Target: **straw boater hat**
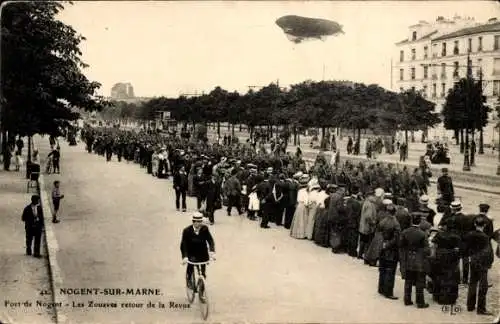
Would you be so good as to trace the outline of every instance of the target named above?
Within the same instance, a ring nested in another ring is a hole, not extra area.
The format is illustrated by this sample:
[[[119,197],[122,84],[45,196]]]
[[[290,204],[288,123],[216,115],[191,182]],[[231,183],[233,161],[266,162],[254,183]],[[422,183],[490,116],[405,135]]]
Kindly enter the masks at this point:
[[[382,188],[379,188],[375,189],[375,196],[381,198],[382,198],[384,194],[384,190]]]
[[[293,176],[294,179],[299,179],[304,175],[303,172],[299,171],[300,172],[295,173]]]
[[[304,174],[300,177],[299,182],[300,184],[304,186],[308,186],[307,185],[310,179],[309,175],[305,174]]]
[[[462,205],[460,201],[458,200],[453,201],[450,205],[451,208],[457,210],[458,210],[462,208]]]

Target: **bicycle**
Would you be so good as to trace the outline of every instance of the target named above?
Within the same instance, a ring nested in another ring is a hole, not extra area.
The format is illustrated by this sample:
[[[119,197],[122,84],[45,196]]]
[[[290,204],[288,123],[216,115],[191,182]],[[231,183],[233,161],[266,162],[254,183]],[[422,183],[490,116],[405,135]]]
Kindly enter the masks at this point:
[[[206,289],[205,283],[205,279],[201,272],[201,265],[206,265],[210,262],[193,262],[187,261],[187,263],[193,265],[197,270],[192,272],[191,278],[186,278],[186,290],[189,303],[192,304],[195,298],[196,293],[198,293],[199,300],[200,304],[200,309],[203,320],[207,320],[209,313],[209,306]],[[195,271],[198,276],[197,281],[196,278]]]

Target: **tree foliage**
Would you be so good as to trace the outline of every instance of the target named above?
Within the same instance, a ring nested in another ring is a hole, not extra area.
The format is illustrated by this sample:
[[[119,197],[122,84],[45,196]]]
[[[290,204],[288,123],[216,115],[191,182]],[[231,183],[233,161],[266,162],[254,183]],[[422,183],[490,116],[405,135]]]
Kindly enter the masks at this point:
[[[485,104],[486,100],[482,92],[482,85],[471,78],[461,78],[447,94],[445,105],[443,107],[442,113],[444,120],[444,125],[446,129],[458,130],[465,129],[473,129],[478,130],[487,125],[488,119],[488,114],[492,109]]]
[[[256,91],[251,90],[244,94],[227,91],[218,86],[209,93],[197,97],[155,98],[138,108],[143,119],[152,119],[156,110],[170,110],[173,118],[180,121],[197,123],[201,121],[239,123],[244,123],[250,126],[279,125],[298,127],[339,127],[353,129],[371,129],[377,132],[392,132],[397,129],[406,130],[418,130],[433,126],[440,121],[434,110],[434,104],[426,100],[419,94],[412,91],[398,94],[374,85],[355,84],[335,81],[324,81],[318,82],[306,81],[293,85],[287,91],[272,83]]]
[[[86,39],[77,33],[73,28],[56,19],[56,15],[65,8],[59,2],[11,2],[3,6],[1,24],[2,32],[1,36],[2,122],[2,130],[24,135],[30,135],[36,133],[50,133],[68,121],[77,119],[79,115],[75,108],[83,109],[90,111],[102,109],[107,103],[94,93],[101,85],[96,82],[90,82],[80,71],[87,66],[81,59],[80,43]]]

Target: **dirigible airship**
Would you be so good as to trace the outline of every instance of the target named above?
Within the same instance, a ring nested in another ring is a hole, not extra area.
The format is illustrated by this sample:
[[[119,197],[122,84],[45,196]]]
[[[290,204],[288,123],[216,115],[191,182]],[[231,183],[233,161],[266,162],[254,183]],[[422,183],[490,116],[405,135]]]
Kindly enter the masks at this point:
[[[281,28],[289,39],[295,43],[299,43],[306,39],[318,39],[325,40],[327,36],[335,35],[340,33],[344,34],[341,25],[334,21],[324,19],[303,17],[294,15],[287,15],[276,20],[276,24]]]

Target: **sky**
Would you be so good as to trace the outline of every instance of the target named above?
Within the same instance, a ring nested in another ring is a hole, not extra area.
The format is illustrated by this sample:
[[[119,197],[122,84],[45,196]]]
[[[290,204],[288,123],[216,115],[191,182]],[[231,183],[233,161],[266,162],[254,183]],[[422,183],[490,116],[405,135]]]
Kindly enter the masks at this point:
[[[277,80],[283,86],[309,80],[347,80],[369,84],[374,83],[390,89],[391,60],[397,53],[395,43],[407,38],[409,26],[421,20],[433,21],[439,16],[451,18],[455,15],[474,17],[479,23],[497,15],[500,8],[494,1],[258,1],[247,2],[238,1],[94,1],[77,2],[69,6],[57,17],[88,39],[81,44],[82,59],[91,66],[83,71],[89,79],[103,84],[98,94],[109,96],[111,88],[116,82],[130,82],[134,88],[135,95],[144,97],[163,96],[176,97],[182,94],[209,92],[216,86],[232,91],[247,92],[249,86],[264,86]],[[284,15],[296,15],[334,20],[343,26],[344,34],[298,44],[289,41],[281,29],[275,24],[275,20]]]

